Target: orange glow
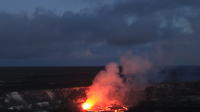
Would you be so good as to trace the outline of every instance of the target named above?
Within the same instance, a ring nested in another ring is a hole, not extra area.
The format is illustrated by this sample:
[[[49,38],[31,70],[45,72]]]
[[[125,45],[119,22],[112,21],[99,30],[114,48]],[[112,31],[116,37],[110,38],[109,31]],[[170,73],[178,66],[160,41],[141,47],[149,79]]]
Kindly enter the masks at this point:
[[[90,100],[87,100],[86,102],[82,104],[82,108],[85,110],[89,110],[93,107],[94,103]]]
[[[117,65],[118,64],[112,63],[106,66],[106,70],[101,71],[95,78],[92,85],[90,86],[86,92],[86,95],[87,99],[81,106],[84,111],[96,111],[94,112],[101,110],[120,110],[118,109],[120,106],[121,110],[126,110],[123,106],[123,99],[125,98],[126,86],[123,82],[119,75],[119,69]]]

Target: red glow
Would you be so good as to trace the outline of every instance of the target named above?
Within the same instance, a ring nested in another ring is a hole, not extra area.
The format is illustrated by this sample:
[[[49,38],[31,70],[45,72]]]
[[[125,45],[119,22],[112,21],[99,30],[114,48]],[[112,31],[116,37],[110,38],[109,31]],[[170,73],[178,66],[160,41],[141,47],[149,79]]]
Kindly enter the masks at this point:
[[[92,85],[90,86],[88,91],[86,92],[87,98],[87,100],[81,105],[83,110],[88,111],[100,111],[109,110],[111,111],[116,110],[120,110],[118,109],[113,109],[113,105],[118,107],[122,109],[123,111],[124,109],[126,110],[123,105],[123,100],[125,96],[126,89],[126,85],[124,84],[122,80],[119,76],[119,69],[117,65],[118,64],[112,63],[106,66],[106,70],[100,72],[95,78]],[[122,110],[121,112],[123,112]]]

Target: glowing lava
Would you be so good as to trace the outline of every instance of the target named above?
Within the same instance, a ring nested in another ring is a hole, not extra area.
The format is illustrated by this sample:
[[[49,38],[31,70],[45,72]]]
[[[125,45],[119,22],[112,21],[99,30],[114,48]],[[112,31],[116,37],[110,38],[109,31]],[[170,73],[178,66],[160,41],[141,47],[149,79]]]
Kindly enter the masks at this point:
[[[124,106],[123,105],[123,99],[127,98],[126,97],[126,93],[127,89],[126,85],[123,81],[119,74],[119,68],[117,64],[113,63],[107,65],[105,70],[103,70],[97,74],[92,84],[86,92],[86,94],[87,100],[81,105],[83,110],[87,112],[123,112],[127,110],[128,109]]]
[[[89,110],[93,107],[94,103],[92,101],[88,100],[86,102],[82,104],[82,108],[85,110]]]
[[[82,106],[83,109],[86,110],[91,109],[92,105],[88,103],[84,103]]]

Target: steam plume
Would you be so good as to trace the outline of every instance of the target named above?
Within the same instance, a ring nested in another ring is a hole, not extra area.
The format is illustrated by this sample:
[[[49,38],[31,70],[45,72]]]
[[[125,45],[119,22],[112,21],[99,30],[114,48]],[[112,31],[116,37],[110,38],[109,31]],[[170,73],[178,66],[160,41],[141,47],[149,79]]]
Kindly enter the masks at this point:
[[[146,59],[138,56],[134,56],[131,54],[129,54],[125,56],[122,56],[120,61],[121,61],[122,66],[123,70],[122,73],[125,75],[133,75],[140,74],[144,73],[151,68],[152,65],[151,64],[149,61],[149,60]]]
[[[85,106],[92,106],[90,107],[99,106],[106,106],[114,104],[121,105],[125,104],[131,106],[137,103],[140,98],[140,92],[143,87],[134,78],[138,79],[137,78],[137,76],[142,74],[152,67],[149,61],[140,57],[136,57],[129,55],[121,58],[122,70],[122,75],[119,71],[119,65],[115,63],[111,63],[107,65],[105,69],[98,73],[94,80],[92,85],[87,92],[87,99],[88,100],[85,102],[89,104]]]
[[[119,68],[117,64],[115,63],[111,63],[107,65],[105,70],[102,71],[98,74],[97,75],[93,82],[93,83],[89,90],[87,94],[89,100],[90,100],[96,105],[100,105],[102,106],[114,104],[121,104],[121,101],[122,103],[125,96],[125,93],[127,90],[126,86],[122,79],[120,78],[119,73]]]

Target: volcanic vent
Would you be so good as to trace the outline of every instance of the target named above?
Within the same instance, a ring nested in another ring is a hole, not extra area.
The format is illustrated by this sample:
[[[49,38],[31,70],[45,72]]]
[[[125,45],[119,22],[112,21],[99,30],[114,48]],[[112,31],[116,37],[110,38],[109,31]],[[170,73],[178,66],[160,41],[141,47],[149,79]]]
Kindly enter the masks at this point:
[[[119,68],[117,64],[113,63],[112,63],[108,65],[107,65],[105,70],[102,71],[98,73],[93,82],[93,83],[86,92],[86,98],[85,102],[82,103],[82,110],[88,112],[94,111],[95,112],[123,112],[129,109],[127,108],[129,107],[125,106],[126,93],[128,92],[127,85],[121,77],[120,78],[119,72]]]

